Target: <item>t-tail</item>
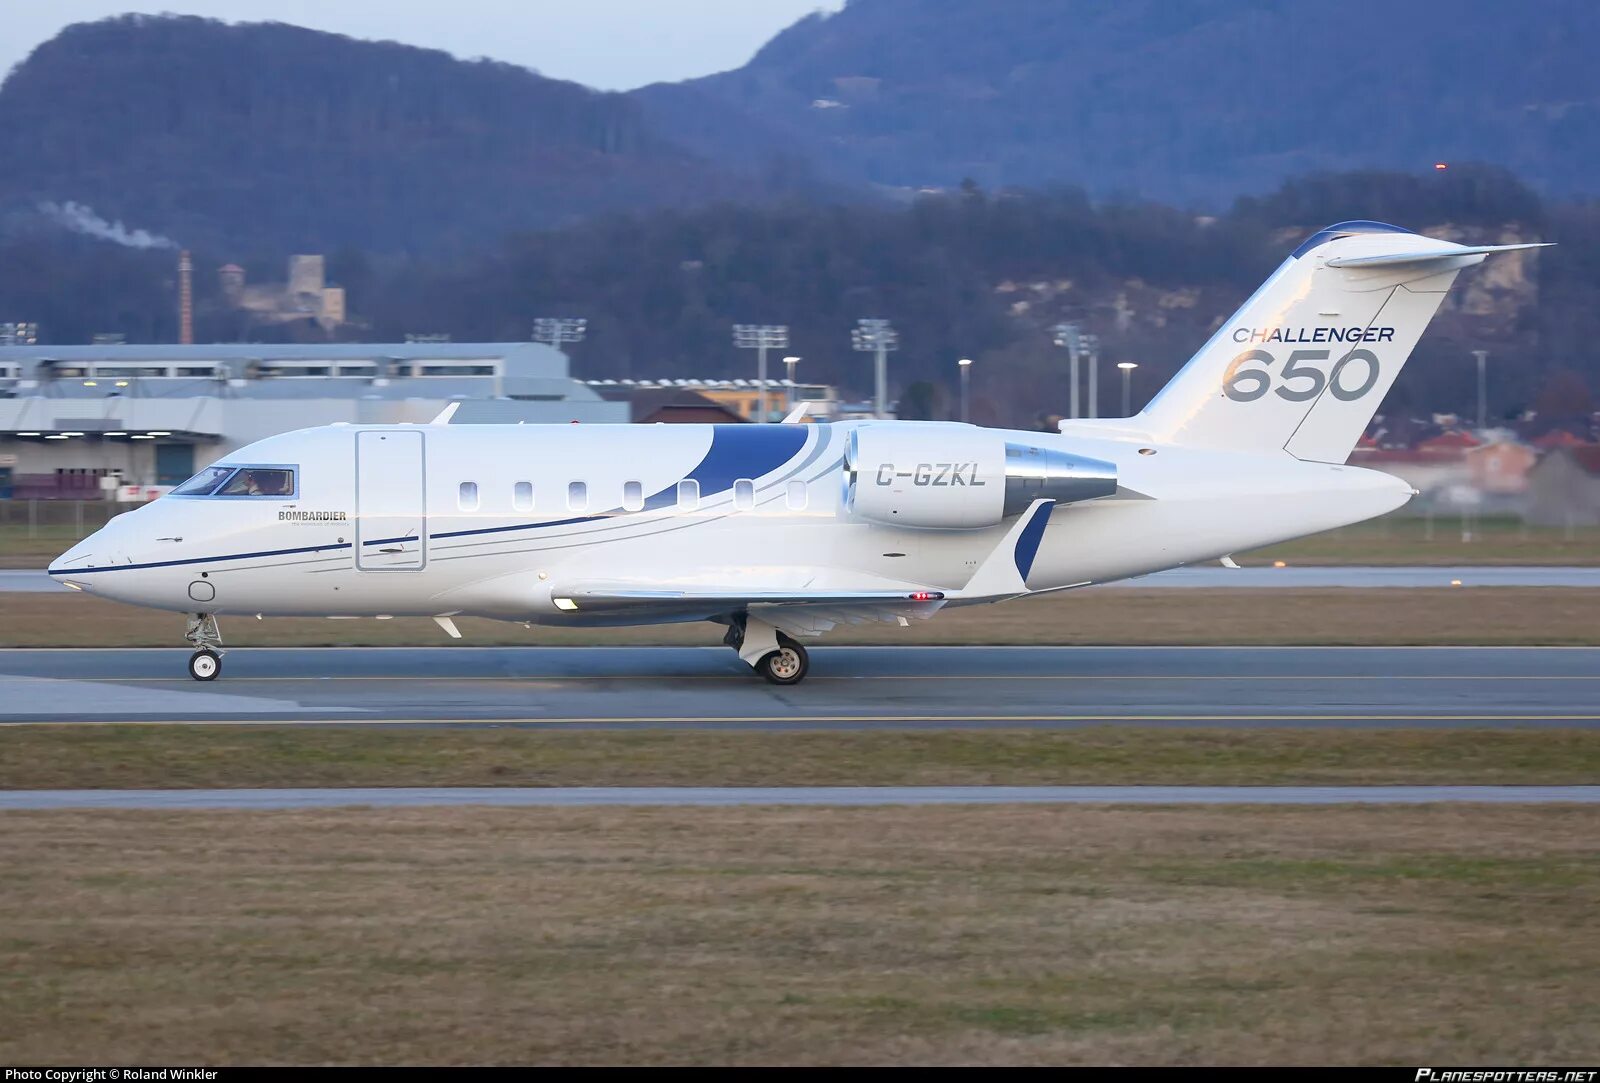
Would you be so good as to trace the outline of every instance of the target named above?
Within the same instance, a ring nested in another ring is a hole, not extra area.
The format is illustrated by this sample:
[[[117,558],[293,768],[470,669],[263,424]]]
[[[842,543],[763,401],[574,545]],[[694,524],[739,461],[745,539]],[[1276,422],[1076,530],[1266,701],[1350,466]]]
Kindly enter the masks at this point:
[[[1460,271],[1495,253],[1542,247],[1538,244],[1466,246],[1424,237],[1392,225],[1355,220],[1326,228],[1309,238],[1218,331],[1134,420],[1139,429],[1164,442],[1224,450],[1261,451],[1281,449],[1302,460],[1343,464],[1359,439]]]

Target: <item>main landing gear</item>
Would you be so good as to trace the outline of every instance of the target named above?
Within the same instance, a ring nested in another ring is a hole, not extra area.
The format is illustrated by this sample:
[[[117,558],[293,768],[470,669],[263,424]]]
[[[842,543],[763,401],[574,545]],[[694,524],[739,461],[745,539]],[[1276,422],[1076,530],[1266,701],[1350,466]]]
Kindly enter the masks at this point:
[[[184,637],[196,648],[188,662],[189,675],[196,681],[211,681],[216,679],[221,671],[222,643],[220,632],[214,614],[199,613],[190,615]]]
[[[809,669],[808,651],[798,642],[764,621],[744,615],[736,615],[730,624],[724,642],[738,652],[741,658],[768,682],[777,685],[795,685],[805,678]]]

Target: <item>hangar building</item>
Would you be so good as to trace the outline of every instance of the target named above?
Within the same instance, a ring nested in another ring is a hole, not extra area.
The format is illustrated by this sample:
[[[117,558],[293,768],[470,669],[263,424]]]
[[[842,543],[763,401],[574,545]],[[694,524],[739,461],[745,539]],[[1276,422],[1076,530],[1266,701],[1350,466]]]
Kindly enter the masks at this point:
[[[426,422],[452,401],[462,401],[454,422],[626,423],[628,404],[606,401],[594,389],[570,377],[567,355],[543,343],[411,344],[156,346],[0,346],[0,497],[98,499],[111,476],[130,486],[174,485],[226,453],[268,435],[321,424]]]

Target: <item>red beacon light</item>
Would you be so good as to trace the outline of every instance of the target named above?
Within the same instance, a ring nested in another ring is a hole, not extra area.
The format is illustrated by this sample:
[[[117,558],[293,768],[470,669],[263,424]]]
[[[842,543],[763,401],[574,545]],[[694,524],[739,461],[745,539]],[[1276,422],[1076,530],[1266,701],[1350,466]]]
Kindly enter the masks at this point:
[[[910,600],[917,601],[924,601],[939,600],[944,598],[943,592],[925,591],[912,592],[909,596]]]

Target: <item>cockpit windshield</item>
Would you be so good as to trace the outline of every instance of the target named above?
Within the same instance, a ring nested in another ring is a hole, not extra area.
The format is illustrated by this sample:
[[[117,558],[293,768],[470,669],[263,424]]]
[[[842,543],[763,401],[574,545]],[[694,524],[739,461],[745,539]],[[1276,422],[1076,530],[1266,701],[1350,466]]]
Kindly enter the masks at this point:
[[[237,497],[293,497],[297,495],[297,471],[293,466],[212,466],[202,471],[172,491],[175,496]]]
[[[294,473],[292,469],[273,467],[241,467],[215,495],[226,496],[291,496],[294,492]]]
[[[209,495],[234,472],[235,468],[230,466],[213,466],[205,469],[172,490],[171,495],[186,496],[198,496]]]

